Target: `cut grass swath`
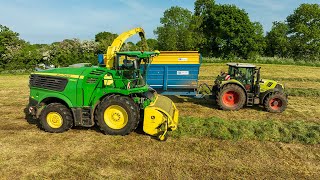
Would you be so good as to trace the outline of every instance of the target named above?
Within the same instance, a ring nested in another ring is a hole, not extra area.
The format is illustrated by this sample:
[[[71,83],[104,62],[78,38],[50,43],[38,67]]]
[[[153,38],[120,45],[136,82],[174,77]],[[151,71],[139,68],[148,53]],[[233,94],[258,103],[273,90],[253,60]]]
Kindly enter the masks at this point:
[[[320,124],[312,122],[298,121],[285,122],[272,120],[264,121],[241,120],[237,121],[227,120],[216,118],[212,118],[204,119],[189,117],[181,117],[179,124],[179,129],[172,132],[173,137],[181,137],[185,136],[192,137],[208,137],[220,139],[225,140],[249,140],[272,141],[290,143],[296,142],[308,144],[316,144],[320,143]]]

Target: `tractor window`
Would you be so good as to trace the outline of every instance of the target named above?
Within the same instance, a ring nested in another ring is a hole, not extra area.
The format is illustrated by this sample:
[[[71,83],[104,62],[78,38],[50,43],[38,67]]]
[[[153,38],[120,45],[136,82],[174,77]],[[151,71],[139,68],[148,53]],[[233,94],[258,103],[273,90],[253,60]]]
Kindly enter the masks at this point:
[[[248,84],[252,85],[253,81],[253,75],[254,69],[252,68],[239,68],[239,71],[237,75],[238,77],[236,78],[244,84]]]
[[[118,59],[118,67],[123,68],[133,68],[133,61],[136,60],[136,57],[132,57],[124,55],[119,56],[117,57]]]
[[[235,68],[231,66],[229,68],[228,74],[233,77],[235,77]]]
[[[230,66],[229,69],[228,73],[231,77],[231,78],[235,79],[239,81],[243,84],[252,84],[253,82],[253,78],[254,68],[238,67],[234,67]]]

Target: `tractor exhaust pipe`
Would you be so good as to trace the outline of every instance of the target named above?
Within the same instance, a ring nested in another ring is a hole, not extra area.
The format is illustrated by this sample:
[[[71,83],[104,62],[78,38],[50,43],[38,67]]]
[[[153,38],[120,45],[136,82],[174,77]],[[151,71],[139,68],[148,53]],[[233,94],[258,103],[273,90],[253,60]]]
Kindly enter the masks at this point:
[[[259,84],[260,80],[260,71],[261,67],[260,66],[257,70],[257,75],[256,84]]]
[[[261,67],[260,66],[257,70],[256,68],[257,72],[257,76],[256,79],[257,77],[256,81],[255,90],[255,94],[256,96],[260,94],[260,84],[259,86],[260,80],[260,71]]]

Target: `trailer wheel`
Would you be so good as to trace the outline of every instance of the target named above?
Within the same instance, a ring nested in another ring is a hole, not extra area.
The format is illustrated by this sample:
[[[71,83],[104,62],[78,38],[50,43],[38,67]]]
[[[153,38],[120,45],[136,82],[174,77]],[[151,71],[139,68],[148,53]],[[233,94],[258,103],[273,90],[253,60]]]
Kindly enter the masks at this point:
[[[283,112],[285,110],[287,106],[287,101],[288,103],[286,96],[284,94],[279,92],[275,92],[275,93],[270,94],[266,99],[264,103],[264,106],[265,108],[268,112],[277,113]]]
[[[48,132],[55,133],[60,133],[69,130],[73,125],[73,117],[69,108],[68,108],[62,104],[58,103],[52,103],[46,106],[45,106],[41,113],[40,118],[39,116],[41,128]]]
[[[139,108],[133,100],[128,97],[124,96],[116,95],[112,95],[114,96],[109,96],[103,99],[98,106],[95,112],[95,120],[98,125],[100,129],[104,134],[117,135],[126,135],[130,133],[138,127],[139,121]]]
[[[229,84],[227,85],[226,85],[221,89],[217,95],[217,103],[221,109],[226,110],[238,110],[242,108],[244,106],[246,99],[245,93],[242,88],[237,85],[233,84]]]

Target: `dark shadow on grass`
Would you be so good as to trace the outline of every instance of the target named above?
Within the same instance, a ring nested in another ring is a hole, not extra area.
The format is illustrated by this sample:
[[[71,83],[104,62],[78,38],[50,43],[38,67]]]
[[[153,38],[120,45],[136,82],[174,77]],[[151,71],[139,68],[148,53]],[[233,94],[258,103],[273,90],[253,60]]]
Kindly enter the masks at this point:
[[[103,134],[103,133],[100,129],[97,124],[95,124],[91,127],[86,127],[78,126],[74,126],[70,129],[79,130],[92,130],[99,133]]]
[[[28,123],[32,125],[38,125],[36,126],[40,127],[40,124],[38,120],[32,116],[29,112],[28,105],[24,108],[24,110],[25,118]]]
[[[206,107],[215,109],[220,110],[222,111],[219,106],[218,106],[215,98],[211,96],[208,95],[201,98],[186,97],[182,96],[166,96],[168,97],[175,103],[182,103],[186,102],[195,104],[200,105]],[[264,106],[258,105],[249,106],[243,105],[245,106],[241,109],[252,109],[258,111],[264,111],[266,110],[262,107]]]
[[[216,101],[213,97],[209,96],[205,96],[201,98],[188,97],[182,96],[166,96],[168,97],[175,103],[182,103],[186,102],[195,104],[203,106],[210,108],[219,109],[218,104],[217,106]]]
[[[251,107],[247,106],[243,108],[248,108],[258,111],[266,111],[263,106],[259,105],[254,105]]]

